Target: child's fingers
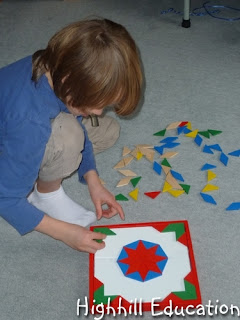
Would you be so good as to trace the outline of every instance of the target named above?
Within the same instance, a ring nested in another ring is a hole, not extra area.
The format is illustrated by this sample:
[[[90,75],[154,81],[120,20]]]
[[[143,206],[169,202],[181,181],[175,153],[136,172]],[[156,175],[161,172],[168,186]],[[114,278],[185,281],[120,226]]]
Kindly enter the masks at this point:
[[[114,199],[113,201],[112,199],[112,201],[108,203],[109,211],[110,209],[109,215],[113,216],[117,214],[119,214],[122,220],[126,219],[125,218],[124,212],[120,204]],[[107,213],[106,210],[105,213]],[[103,212],[104,214],[104,209]]]
[[[103,214],[102,209],[102,207],[100,202],[99,202],[95,204],[97,219],[99,220],[102,216],[102,212]]]
[[[106,235],[100,232],[92,232],[92,239],[99,240],[104,240],[106,237]]]

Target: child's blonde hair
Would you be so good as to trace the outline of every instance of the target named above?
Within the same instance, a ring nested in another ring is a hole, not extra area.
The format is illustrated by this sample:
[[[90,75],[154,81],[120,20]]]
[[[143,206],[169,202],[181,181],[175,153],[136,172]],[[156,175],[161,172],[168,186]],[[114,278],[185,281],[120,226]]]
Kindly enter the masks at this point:
[[[36,82],[46,71],[50,72],[52,79],[54,92],[64,103],[68,102],[73,107],[83,110],[86,108],[102,108],[108,105],[114,105],[117,114],[122,115],[127,115],[132,113],[135,109],[141,97],[142,77],[142,69],[139,55],[134,41],[126,29],[121,25],[106,19],[91,19],[73,23],[67,26],[55,34],[50,40],[46,49],[35,52],[33,56],[33,65],[32,80]]]

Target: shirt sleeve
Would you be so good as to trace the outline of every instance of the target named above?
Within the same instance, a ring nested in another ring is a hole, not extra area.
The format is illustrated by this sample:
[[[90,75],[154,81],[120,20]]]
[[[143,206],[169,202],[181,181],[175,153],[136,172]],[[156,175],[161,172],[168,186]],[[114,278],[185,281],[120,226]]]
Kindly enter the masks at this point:
[[[27,201],[27,196],[31,190],[38,175],[38,171],[44,154],[46,143],[50,133],[47,127],[45,128],[38,123],[27,120],[8,119],[7,124],[3,126],[0,132],[0,215],[22,235],[31,231],[39,224],[45,214],[36,208]]]
[[[86,183],[84,176],[88,171],[93,170],[97,171],[95,158],[94,155],[92,143],[89,139],[88,136],[87,131],[85,127],[82,123],[82,117],[78,117],[78,120],[80,124],[84,131],[85,137],[84,148],[82,152],[82,160],[78,170],[79,181],[83,183]]]

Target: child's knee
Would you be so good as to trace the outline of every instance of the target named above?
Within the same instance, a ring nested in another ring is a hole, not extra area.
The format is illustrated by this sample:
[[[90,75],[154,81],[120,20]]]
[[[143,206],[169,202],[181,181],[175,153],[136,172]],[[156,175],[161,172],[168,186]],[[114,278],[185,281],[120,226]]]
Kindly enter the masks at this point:
[[[59,178],[63,178],[68,176],[72,173],[77,170],[82,159],[82,153],[85,138],[83,130],[77,120],[73,115],[66,113],[61,113],[52,121],[52,132],[49,140],[46,146],[44,157],[41,165],[39,173],[39,177],[44,181],[53,181]]]
[[[52,127],[54,138],[60,140],[59,143],[63,146],[64,152],[68,152],[71,154],[79,154],[83,149],[84,143],[84,139],[85,139],[83,130],[76,118],[71,114],[65,113],[62,112],[55,120]],[[54,132],[55,128],[56,126],[56,131]]]
[[[92,127],[89,119],[85,119],[83,120],[83,124],[84,124],[88,133],[89,138],[91,141],[93,145],[93,149],[95,154],[103,151],[113,146],[116,142],[119,137],[120,133],[120,126],[118,122],[114,118],[107,116],[103,116],[105,117],[99,117],[99,126],[97,127]]]

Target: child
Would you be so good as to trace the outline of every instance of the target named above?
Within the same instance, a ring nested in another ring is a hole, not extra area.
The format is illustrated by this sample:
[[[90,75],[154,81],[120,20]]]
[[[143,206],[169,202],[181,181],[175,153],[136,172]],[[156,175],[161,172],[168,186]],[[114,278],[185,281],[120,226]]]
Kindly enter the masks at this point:
[[[37,51],[33,55],[20,60],[0,70],[0,215],[22,235],[35,230],[63,242],[74,249],[94,253],[105,246],[104,242],[98,243],[96,239],[105,239],[104,235],[85,229],[89,224],[102,217],[109,218],[117,214],[124,220],[124,212],[113,196],[101,183],[97,173],[94,157],[94,153],[100,152],[112,146],[118,138],[120,128],[115,120],[109,117],[99,117],[99,127],[91,127],[88,116],[95,115],[100,116],[106,106],[113,106],[118,115],[130,115],[135,109],[141,96],[142,75],[139,56],[134,41],[124,27],[107,19],[92,19],[74,23],[62,29],[51,38],[46,49]],[[61,186],[62,180],[77,170],[80,182],[87,183],[90,195],[96,210],[96,214],[85,209],[68,197]],[[107,205],[107,210],[102,208],[103,203]]]

